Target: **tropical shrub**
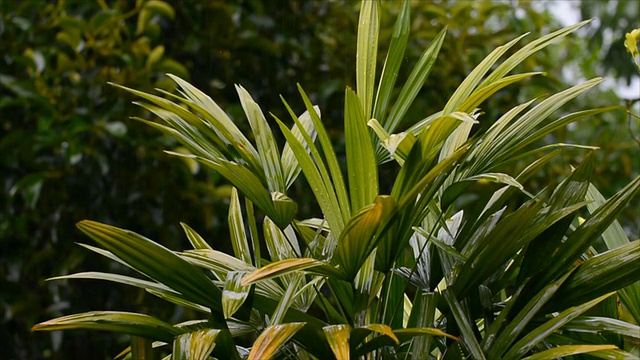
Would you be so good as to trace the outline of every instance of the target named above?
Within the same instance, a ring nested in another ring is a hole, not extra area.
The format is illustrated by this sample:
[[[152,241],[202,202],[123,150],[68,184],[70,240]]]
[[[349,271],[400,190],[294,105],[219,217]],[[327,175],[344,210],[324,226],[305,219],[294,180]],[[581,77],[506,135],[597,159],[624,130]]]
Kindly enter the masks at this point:
[[[640,329],[639,241],[630,241],[615,219],[640,190],[640,176],[606,201],[591,182],[596,147],[558,143],[539,145],[544,136],[579,120],[593,118],[615,107],[600,107],[557,116],[559,108],[602,81],[598,77],[548,96],[539,96],[517,105],[497,118],[485,118],[480,106],[500,89],[543,73],[508,74],[529,56],[587,24],[588,20],[556,31],[513,50],[523,35],[495,49],[470,72],[442,109],[401,132],[398,127],[428,76],[445,38],[446,29],[437,34],[396,93],[396,78],[403,59],[409,31],[410,7],[406,1],[397,18],[380,77],[376,73],[380,22],[377,2],[366,1],[361,4],[356,51],[356,90],[346,89],[344,97],[344,155],[336,153],[320,115],[301,85],[297,86],[305,108],[301,115],[282,99],[294,125],[272,115],[286,143],[281,149],[264,113],[244,88],[235,86],[251,130],[250,139],[212,99],[180,77],[170,75],[179,88],[178,94],[160,90],[163,97],[115,85],[145,100],[138,104],[161,120],[137,119],[177,139],[189,152],[168,152],[214,169],[233,185],[228,220],[234,255],[222,252],[186,224],[182,225],[193,249],[175,252],[137,233],[86,219],[77,226],[98,244],[84,247],[132,269],[144,277],[92,272],[61,276],[56,279],[100,279],[135,286],[168,301],[201,313],[202,317],[173,325],[143,313],[97,311],[66,316],[35,325],[33,330],[96,329],[131,334],[131,346],[120,355],[144,359],[161,350],[175,359],[353,358],[544,359],[587,354],[605,359],[633,357]],[[582,150],[584,158],[561,183],[532,194],[526,182],[568,147]],[[287,192],[302,172],[323,216],[309,219],[295,219],[299,204]],[[381,173],[396,173],[389,189],[381,187]],[[344,174],[339,157],[347,159]]]
[[[98,332],[69,333],[57,332],[42,337],[29,334],[34,322],[92,308],[113,308],[152,313],[163,319],[190,318],[188,311],[153,297],[140,288],[125,292],[101,282],[90,282],[79,288],[66,281],[45,282],[47,276],[92,270],[120,272],[119,264],[92,257],[74,242],[83,242],[83,234],[72,225],[85,217],[139,231],[170,248],[180,249],[186,245],[179,222],[183,221],[208,236],[225,239],[215,248],[230,252],[225,218],[230,192],[223,179],[208,167],[191,168],[162,154],[161,148],[174,149],[178,142],[141,123],[123,121],[127,115],[140,115],[127,105],[132,98],[107,85],[107,80],[148,92],[155,87],[173,88],[176,84],[163,74],[171,71],[207,93],[235,120],[245,116],[231,84],[240,82],[260,105],[281,117],[287,113],[274,93],[280,93],[298,107],[297,87],[287,85],[300,81],[315,103],[323,109],[323,123],[334,140],[341,138],[343,89],[354,84],[350,70],[355,63],[356,2],[207,1],[183,0],[176,8],[157,0],[96,2],[76,0],[43,4],[42,0],[0,1],[0,42],[5,55],[0,60],[0,108],[3,115],[0,134],[0,168],[3,189],[0,198],[0,335],[10,344],[2,356],[15,359],[64,359],[70,351],[77,357],[112,353],[128,342],[128,336],[106,337]],[[504,4],[487,2],[423,1],[412,3],[411,31],[405,52],[408,64],[414,61],[441,27],[448,26],[448,40],[443,43],[439,56],[449,60],[433,64],[429,87],[423,87],[404,118],[404,126],[442,108],[448,96],[485,53],[530,28],[556,28],[551,17],[530,3]],[[515,83],[499,95],[489,98],[483,107],[492,118],[518,97],[545,92],[529,83]],[[538,86],[559,85],[550,69],[573,58],[558,60],[549,47],[529,57],[522,66],[528,69],[538,66],[550,72]],[[603,118],[608,127],[583,133],[599,135],[596,139],[571,134],[579,143],[599,144],[601,157],[611,152],[600,140],[625,137],[627,129]],[[385,53],[400,3],[381,2],[381,27],[379,55]],[[298,181],[286,192],[300,204],[298,218],[308,218],[317,210],[303,181]],[[622,172],[595,179],[608,197],[635,173]],[[602,104],[617,103],[598,91],[588,93]],[[609,174],[618,166],[610,160],[595,162]],[[401,67],[397,78],[401,83],[408,77],[411,67]],[[241,131],[250,131],[247,123],[237,122]],[[614,141],[615,148],[626,148],[625,141]],[[561,157],[553,161],[562,175]],[[621,134],[610,134],[606,129],[620,129]],[[572,52],[583,61],[585,53]]]

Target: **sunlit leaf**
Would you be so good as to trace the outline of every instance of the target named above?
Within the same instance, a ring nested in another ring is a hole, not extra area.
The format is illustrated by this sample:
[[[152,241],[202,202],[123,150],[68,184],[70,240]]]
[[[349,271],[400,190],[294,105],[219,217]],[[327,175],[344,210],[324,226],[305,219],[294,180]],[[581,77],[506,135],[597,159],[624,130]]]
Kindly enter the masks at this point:
[[[282,152],[281,159],[286,188],[289,188],[293,183],[299,174],[301,170],[299,163],[289,143],[287,141]],[[298,117],[299,123],[302,124],[302,128],[295,123],[291,129],[291,132],[298,141],[303,144],[307,153],[311,152],[308,145],[304,140],[304,137],[302,136],[302,132],[308,134],[312,141],[316,139],[316,134],[314,126],[308,111],[305,111],[302,115]],[[320,115],[320,110],[318,106],[314,106],[314,111]]]
[[[242,279],[246,272],[233,271],[233,272],[228,273],[222,293],[221,300],[224,318],[228,319],[235,314],[245,301],[249,294],[249,288],[241,284]]]
[[[416,97],[423,86],[435,62],[444,41],[447,30],[446,27],[436,35],[427,49],[422,54],[418,60],[407,80],[404,84],[396,101],[393,106],[387,120],[381,123],[388,132],[394,132],[398,126]]]
[[[181,222],[180,224],[182,227],[187,237],[194,249],[212,249],[210,245],[194,230],[186,224]]]
[[[336,264],[339,270],[348,279],[353,279],[358,271],[369,255],[375,246],[374,237],[378,227],[383,219],[385,213],[389,213],[395,205],[392,198],[388,197],[378,197],[375,203],[364,208],[357,212],[349,222],[338,242],[338,246],[331,261]]]
[[[613,345],[565,345],[545,350],[537,353],[531,356],[525,358],[522,360],[542,360],[560,358],[566,356],[591,353],[591,352],[607,350],[614,350],[618,348]]]
[[[229,208],[228,216],[229,230],[231,238],[231,242],[235,256],[235,257],[244,261],[249,264],[252,264],[252,253],[247,240],[247,236],[238,194],[237,190],[234,186],[232,189]]]
[[[308,269],[313,269],[319,272],[324,272],[335,275],[337,271],[325,262],[310,258],[294,258],[292,259],[284,259],[267,265],[257,269],[244,277],[241,284],[247,286],[253,283],[279,276]]]
[[[373,98],[376,70],[378,36],[380,28],[378,11],[379,5],[376,0],[370,1],[362,1],[358,25],[358,33],[356,53],[356,78],[358,98],[360,99],[365,116],[369,118],[372,113]]]
[[[189,332],[181,335],[176,338],[173,343],[173,347],[172,360],[208,360],[210,354],[216,345],[215,341],[220,331],[219,329],[204,329],[199,331]]]
[[[260,161],[270,191],[284,193],[286,189],[280,158],[279,151],[272,132],[261,110],[245,89],[236,84],[236,90],[240,98],[241,104],[248,119],[256,142]]]
[[[350,348],[349,341],[351,329],[350,325],[342,324],[337,325],[330,325],[323,328],[325,334],[328,342],[337,360],[350,360]]]
[[[211,280],[200,270],[196,268],[166,248],[138,234],[107,225],[86,220],[78,223],[77,227],[99,244],[129,264],[134,268],[159,282],[164,284],[181,293],[187,299],[214,308],[220,309],[221,290],[213,284]]]
[[[96,311],[65,316],[34,325],[32,331],[48,331],[78,329],[85,329],[100,330],[124,333],[167,342],[173,341],[174,336],[178,335],[182,332],[169,324],[147,315],[135,313],[108,311]]]
[[[306,324],[298,322],[296,323],[289,323],[270,326],[263,330],[254,343],[247,360],[253,360],[268,359],[274,357],[279,349],[283,345],[298,331]]]

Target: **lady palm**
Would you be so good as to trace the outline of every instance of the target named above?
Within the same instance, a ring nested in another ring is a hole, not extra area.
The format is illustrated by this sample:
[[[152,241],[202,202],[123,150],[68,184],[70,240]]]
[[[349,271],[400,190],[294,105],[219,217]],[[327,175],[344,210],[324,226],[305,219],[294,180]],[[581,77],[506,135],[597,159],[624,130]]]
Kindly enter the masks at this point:
[[[519,104],[496,119],[482,119],[482,102],[502,88],[541,73],[509,74],[522,60],[587,23],[566,27],[523,46],[501,62],[497,62],[523,38],[519,37],[493,51],[471,72],[441,110],[400,133],[396,130],[425,81],[447,33],[443,30],[421,56],[395,100],[392,95],[408,38],[410,6],[405,2],[396,24],[380,79],[375,79],[379,18],[377,2],[364,1],[361,8],[357,47],[356,90],[345,90],[344,129],[347,172],[343,174],[318,110],[299,85],[305,108],[301,116],[282,99],[294,125],[272,116],[287,142],[280,150],[265,114],[241,86],[236,88],[255,140],[251,142],[213,100],[183,80],[171,75],[180,88],[179,95],[163,92],[163,97],[125,88],[147,101],[141,104],[162,122],[143,121],[178,139],[192,154],[186,155],[216,170],[234,186],[229,213],[233,256],[217,251],[189,226],[182,225],[194,249],[176,253],[133,232],[83,220],[78,227],[101,246],[84,246],[134,269],[148,279],[101,273],[81,273],[60,278],[98,278],[136,286],[166,300],[202,312],[203,320],[171,325],[146,315],[104,311],[67,316],[36,325],[36,331],[91,327],[133,334],[129,357],[142,357],[153,347],[166,346],[176,359],[239,358],[405,358],[544,359],[587,353],[601,358],[624,358],[633,355],[621,349],[639,333],[639,326],[620,320],[616,298],[636,323],[640,320],[640,289],[636,269],[640,263],[639,241],[630,242],[614,219],[640,189],[639,177],[606,202],[590,182],[594,147],[580,146],[586,154],[581,164],[557,187],[533,195],[523,184],[569,144],[556,144],[535,148],[536,142],[552,131],[612,108],[592,109],[554,118],[559,107],[601,82],[598,78],[546,97]],[[296,219],[297,205],[286,192],[302,172],[323,214],[323,219]],[[400,169],[390,194],[382,194],[378,186],[378,166],[396,166]],[[472,126],[481,121],[492,121],[488,129],[471,135]],[[237,345],[238,336],[256,337],[249,349]],[[593,245],[602,240],[605,251],[598,255]],[[269,254],[261,254],[262,241]],[[265,215],[257,222],[257,210]]]

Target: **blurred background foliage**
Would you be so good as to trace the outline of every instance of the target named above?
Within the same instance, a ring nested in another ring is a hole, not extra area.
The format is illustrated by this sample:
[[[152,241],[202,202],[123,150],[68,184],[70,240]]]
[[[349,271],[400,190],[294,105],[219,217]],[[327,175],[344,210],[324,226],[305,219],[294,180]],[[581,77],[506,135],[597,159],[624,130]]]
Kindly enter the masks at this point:
[[[358,1],[235,0],[231,1],[182,0],[177,7],[161,1],[53,1],[0,1],[0,172],[0,334],[7,359],[62,359],[72,355],[76,358],[113,358],[128,340],[101,333],[30,334],[32,324],[61,315],[93,309],[142,311],[172,321],[188,319],[190,314],[139,291],[92,282],[44,282],[47,277],[83,271],[113,271],[115,266],[74,244],[88,242],[74,226],[77,221],[90,219],[134,230],[176,250],[187,244],[178,222],[185,222],[214,242],[228,245],[226,211],[229,188],[211,171],[165,155],[161,150],[177,148],[176,142],[127,117],[149,115],[132,105],[130,96],[107,85],[107,81],[146,91],[156,87],[171,91],[174,85],[164,74],[168,72],[185,78],[214,98],[239,124],[246,124],[232,84],[242,84],[266,112],[286,118],[279,94],[301,111],[295,83],[300,83],[322,109],[324,120],[335,139],[340,138],[344,87],[353,86]],[[466,74],[493,49],[525,32],[544,33],[562,26],[540,2],[413,1],[411,32],[406,61],[412,65],[433,37],[446,25],[450,32],[427,83],[405,120],[408,125],[441,109]],[[535,56],[522,65],[527,71],[545,70],[548,75],[506,88],[482,106],[481,126],[487,126],[515,102],[542,95],[596,75],[626,82],[638,75],[623,48],[624,32],[640,26],[637,2],[617,1],[595,6],[580,5],[582,18],[597,17],[587,31]],[[640,150],[632,135],[640,137],[640,125],[622,110],[587,120],[556,134],[556,141],[600,146],[597,185],[608,197],[639,173]],[[526,185],[536,190],[567,174],[584,153],[578,150],[569,152],[553,164],[552,173],[541,174]],[[610,86],[591,92],[562,111],[626,103]],[[382,2],[382,55],[390,37],[399,2]],[[633,238],[638,238],[638,201],[627,212],[624,225]],[[292,195],[300,199],[310,195],[301,181]],[[317,214],[318,209],[301,208],[298,219]],[[410,74],[400,73],[399,82]]]

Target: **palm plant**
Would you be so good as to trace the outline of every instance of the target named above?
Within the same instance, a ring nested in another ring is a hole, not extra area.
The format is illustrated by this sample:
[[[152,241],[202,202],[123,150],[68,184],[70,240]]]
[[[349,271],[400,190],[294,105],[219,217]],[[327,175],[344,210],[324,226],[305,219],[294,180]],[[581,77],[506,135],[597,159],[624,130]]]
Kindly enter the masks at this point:
[[[81,245],[141,273],[142,278],[93,272],[62,276],[54,279],[92,278],[136,286],[166,300],[202,313],[202,319],[173,325],[144,314],[101,311],[66,316],[35,325],[33,330],[96,329],[131,334],[131,346],[120,355],[135,359],[147,358],[158,347],[168,348],[172,359],[356,358],[543,359],[587,354],[604,359],[630,358],[638,340],[640,316],[640,249],[638,240],[630,242],[615,217],[640,190],[640,177],[606,201],[590,182],[594,147],[564,144],[536,145],[542,137],[568,124],[609,111],[612,107],[585,110],[557,118],[553,115],[564,104],[602,81],[595,78],[560,92],[519,104],[497,119],[482,119],[481,103],[504,87],[542,73],[507,75],[527,57],[588,23],[584,22],[554,32],[524,46],[499,62],[524,36],[495,49],[467,76],[443,109],[399,133],[398,127],[427,77],[445,37],[446,29],[434,38],[395,97],[396,79],[408,40],[410,7],[405,1],[396,23],[380,78],[376,79],[379,18],[377,1],[363,1],[361,6],[357,47],[356,90],[345,90],[344,129],[346,152],[346,176],[342,173],[337,155],[321,119],[320,109],[314,106],[302,87],[298,86],[306,110],[300,116],[282,99],[294,125],[273,116],[287,143],[280,150],[265,115],[242,86],[236,89],[253,133],[251,142],[212,99],[177,76],[170,76],[180,88],[179,95],[166,92],[159,96],[121,87],[146,101],[138,104],[157,116],[161,122],[138,119],[178,139],[191,153],[171,153],[197,161],[217,171],[233,185],[229,213],[233,256],[216,250],[189,226],[182,224],[193,250],[172,251],[136,233],[91,221],[82,221],[77,226],[100,246]],[[526,181],[566,148],[578,148],[585,153],[582,161],[561,184],[534,194],[525,188]],[[323,218],[296,219],[297,205],[286,193],[302,172],[323,214]],[[389,195],[380,193],[378,167],[400,167]],[[484,130],[473,132],[478,121],[492,121]]]

